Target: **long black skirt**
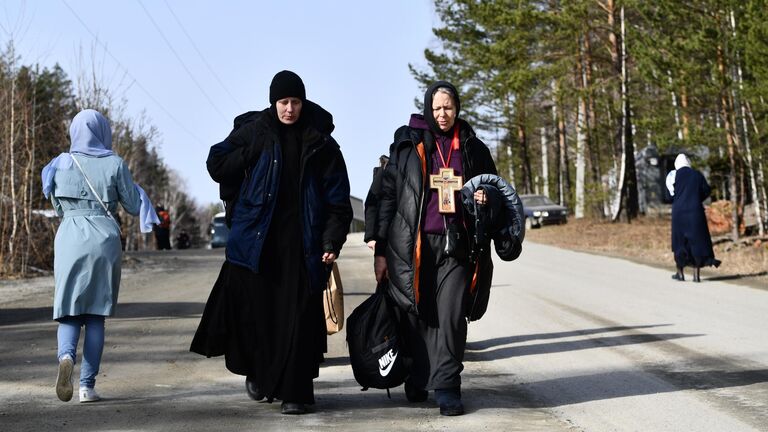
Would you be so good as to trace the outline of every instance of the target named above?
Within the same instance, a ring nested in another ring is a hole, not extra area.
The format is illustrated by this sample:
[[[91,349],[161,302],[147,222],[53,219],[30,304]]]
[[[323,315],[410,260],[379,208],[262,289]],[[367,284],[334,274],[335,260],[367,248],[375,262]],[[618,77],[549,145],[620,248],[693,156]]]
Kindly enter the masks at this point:
[[[689,266],[697,268],[711,266],[718,267],[722,261],[715,259],[710,233],[708,229],[706,216],[703,208],[699,207],[691,210],[680,210],[673,207],[672,220],[672,249],[677,267],[682,268]]]
[[[275,399],[293,402],[314,403],[313,380],[319,373],[319,366],[327,349],[325,327],[321,293],[309,293],[304,270],[302,264],[276,253],[264,256],[261,263],[262,272],[258,274],[244,267],[225,262],[208,300],[198,328],[189,350],[209,357],[224,355],[227,369],[233,373],[247,376],[256,383],[269,402]]]

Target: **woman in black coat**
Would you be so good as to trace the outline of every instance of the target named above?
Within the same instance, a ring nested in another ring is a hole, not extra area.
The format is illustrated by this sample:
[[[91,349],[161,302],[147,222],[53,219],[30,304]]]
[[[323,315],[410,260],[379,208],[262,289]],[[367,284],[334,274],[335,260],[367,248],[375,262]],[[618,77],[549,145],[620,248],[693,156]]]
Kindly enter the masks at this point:
[[[679,154],[675,161],[675,170],[673,186],[669,190],[673,197],[672,216],[672,250],[674,254],[677,270],[673,278],[680,281],[684,280],[684,267],[693,266],[693,282],[700,282],[700,268],[706,266],[719,266],[720,261],[715,258],[712,243],[702,202],[709,197],[711,189],[703,175],[690,167],[690,163],[684,154]]]
[[[472,281],[491,280],[469,258],[469,237],[467,227],[473,225],[471,217],[463,211],[459,195],[464,180],[480,174],[496,174],[496,168],[487,146],[478,139],[468,123],[459,118],[460,102],[456,88],[448,82],[440,81],[430,86],[425,93],[424,114],[412,114],[409,125],[396,130],[388,164],[383,174],[379,199],[375,241],[375,270],[377,281],[388,279],[388,293],[399,307],[405,328],[404,339],[412,361],[409,378],[404,382],[408,401],[417,402],[427,399],[427,390],[433,390],[442,415],[461,415],[464,411],[461,396],[461,372],[467,332],[467,298],[476,288]],[[486,203],[485,191],[477,191],[474,197],[480,205]]]
[[[275,75],[270,86],[270,107],[262,111],[243,114],[235,119],[235,128],[227,139],[211,148],[207,164],[211,177],[220,184],[221,198],[226,201],[227,219],[231,229],[226,249],[226,261],[213,288],[191,346],[191,351],[210,357],[224,355],[227,369],[234,373],[246,376],[246,391],[252,399],[282,400],[282,414],[303,414],[314,401],[313,379],[317,377],[326,347],[326,330],[323,311],[322,290],[326,286],[331,266],[345,242],[352,216],[347,171],[339,146],[330,134],[334,130],[331,114],[306,98],[304,84],[298,75],[288,70]]]

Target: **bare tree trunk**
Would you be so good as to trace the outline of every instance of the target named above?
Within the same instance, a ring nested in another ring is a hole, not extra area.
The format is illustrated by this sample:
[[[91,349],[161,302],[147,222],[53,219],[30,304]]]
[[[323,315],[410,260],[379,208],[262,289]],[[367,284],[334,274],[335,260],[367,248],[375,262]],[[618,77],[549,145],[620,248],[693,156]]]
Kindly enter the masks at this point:
[[[627,43],[626,30],[625,9],[623,5],[620,10],[621,26],[621,67],[622,89],[623,124],[622,137],[623,139],[622,146],[625,150],[626,159],[625,163],[626,167],[626,177],[624,180],[626,202],[625,203],[628,221],[637,218],[639,214],[639,204],[635,161],[634,150],[635,152],[632,119],[632,113],[628,87],[630,81],[627,63]]]
[[[561,126],[558,113],[558,107],[557,96],[558,88],[556,80],[551,80],[552,111],[553,124],[555,131],[555,144],[557,148],[557,165],[556,163],[557,193],[558,198],[557,200],[560,205],[564,205],[563,194],[563,184],[562,167],[560,157],[560,153],[561,145],[560,141],[561,133]]]
[[[15,134],[15,124],[16,120],[15,116],[16,82],[16,78],[13,63],[14,65],[15,54],[11,48],[11,72],[13,76],[11,78],[11,92],[9,101],[10,105],[10,134],[8,138],[8,149],[10,165],[10,177],[11,209],[11,232],[8,241],[8,261],[10,265],[8,271],[12,273],[15,271],[15,245],[18,223],[18,207],[16,197],[16,169],[15,165],[16,161],[15,144],[16,137]]]
[[[21,188],[22,210],[24,234],[23,243],[20,260],[20,272],[22,276],[27,275],[29,260],[30,243],[32,235],[30,227],[31,211],[31,203],[29,199],[29,195],[32,179],[31,180],[34,146],[30,139],[30,132],[29,109],[25,109],[23,114],[24,122],[24,146],[27,159],[23,174]]]
[[[508,165],[508,179],[511,184],[515,185],[515,177],[513,157],[512,148],[512,140],[509,139],[509,132],[506,135],[507,146],[506,144],[506,153]],[[509,124],[509,120],[511,115],[510,111],[510,105],[508,97],[503,98],[503,107],[504,117],[506,121],[507,125],[507,131],[511,131],[512,129]]]
[[[617,50],[620,54],[621,90],[622,111],[621,134],[621,165],[618,189],[619,197],[615,206],[612,221],[618,221],[623,207],[626,211],[627,222],[637,217],[639,212],[637,184],[637,178],[635,169],[633,135],[632,135],[631,112],[628,91],[629,78],[627,69],[626,40],[626,31],[623,5],[620,10],[621,26],[621,48]],[[609,21],[613,28],[614,23],[611,13]],[[607,1],[613,6],[613,0]]]
[[[586,102],[583,96],[580,96],[577,111],[576,134],[577,132],[576,143],[576,191],[574,213],[575,218],[579,219],[584,217],[585,197],[585,159],[586,137],[585,128],[586,130],[585,120]]]
[[[593,199],[593,206],[599,214],[603,214],[604,204],[603,196],[605,196],[605,186],[602,180],[601,155],[601,148],[599,134],[596,130],[597,125],[595,96],[592,86],[593,80],[592,76],[593,68],[593,61],[591,45],[591,35],[589,31],[585,34],[584,45],[584,86],[587,98],[586,113],[587,149],[589,155],[589,159],[593,182],[594,186],[603,188],[603,195],[598,199]]]
[[[519,120],[517,126],[517,136],[518,142],[522,151],[523,165],[523,174],[525,186],[524,190],[528,193],[532,193],[533,189],[533,176],[531,171],[531,167],[526,129],[524,123],[525,119],[523,114],[519,114]]]
[[[739,91],[742,96],[740,103],[741,117],[741,123],[742,127],[744,148],[746,155],[747,168],[749,173],[751,198],[754,204],[754,210],[757,222],[759,234],[762,237],[765,233],[759,197],[749,137],[749,129],[747,119],[746,107],[743,98],[744,91],[742,67],[741,66],[739,54],[737,52],[736,59],[737,79]],[[730,21],[733,39],[737,38],[736,29],[735,16],[732,9],[730,12]]]
[[[680,112],[677,99],[677,95],[673,89],[673,81],[671,71],[667,69],[667,75],[670,88],[671,99],[674,112],[674,117],[675,123],[677,130],[677,137],[679,141],[683,141],[684,136],[683,134],[683,130],[681,126],[680,116]]]
[[[541,143],[541,161],[542,165],[541,170],[542,173],[543,195],[548,197],[550,196],[549,191],[548,163],[548,142],[547,131],[546,127],[540,127]]]
[[[624,187],[626,151],[623,140],[623,136],[624,116],[622,114],[621,123],[622,132],[621,137],[617,137],[617,142],[614,146],[614,154],[619,153],[619,158],[614,160],[615,171],[618,175],[617,180],[616,198],[611,209],[611,220],[616,221],[620,216],[624,199]],[[621,58],[619,42],[616,31],[615,14],[615,7],[614,0],[607,0],[603,7],[607,14],[608,34],[609,43],[608,46],[614,73],[620,76],[621,70]],[[618,95],[613,89],[614,99],[621,99],[624,93],[620,91]],[[623,79],[620,84],[624,84]]]
[[[566,197],[570,195],[571,188],[568,162],[566,132],[564,114],[562,106],[558,106],[558,132],[559,154],[559,175],[561,179],[560,184],[560,205],[567,206],[567,202]]]
[[[762,201],[758,201],[758,205],[762,204],[762,209],[764,214],[768,214],[768,195],[765,188],[766,182],[764,176],[764,168],[762,160],[760,160],[757,165],[758,165],[757,173],[760,196],[762,197]],[[749,118],[756,136],[760,137],[760,131],[755,120],[749,101],[746,101],[745,105],[747,112]],[[759,223],[763,224],[762,219]]]
[[[5,174],[0,177],[0,237],[3,241],[0,244],[0,274],[4,274],[7,270],[7,245],[5,241],[8,235],[9,226],[8,221],[9,217],[8,212],[9,203],[7,198],[10,178]],[[9,107],[4,102],[0,107],[0,131],[3,141],[4,146],[9,126],[7,119],[10,117],[8,113]],[[12,76],[6,77],[0,75],[0,100],[5,101],[9,100],[9,94],[7,82],[7,78],[12,78]],[[0,154],[1,163],[0,168],[4,174],[9,171],[9,153],[3,150]]]
[[[738,198],[736,179],[737,175],[736,168],[736,161],[735,146],[732,124],[730,118],[730,108],[728,102],[728,94],[726,80],[726,69],[723,49],[722,45],[718,44],[717,49],[717,60],[720,79],[723,86],[720,91],[721,113],[722,119],[724,123],[729,161],[729,176],[728,185],[732,210],[732,230],[731,234],[734,241],[738,239],[739,235]]]
[[[687,90],[684,86],[681,91],[681,96],[680,100],[682,111],[682,123],[683,141],[686,142],[688,141],[690,134],[689,125],[690,121],[688,112],[688,108],[689,107]]]
[[[515,182],[515,174],[513,161],[512,144],[511,140],[507,139],[506,152],[508,163],[508,178],[513,185]]]
[[[583,42],[580,37],[578,42],[579,58],[576,71],[579,92],[577,109],[576,130],[576,190],[574,210],[574,217],[578,219],[585,217],[585,182],[586,162],[585,158],[586,146],[586,107],[585,86],[586,74],[584,65]]]

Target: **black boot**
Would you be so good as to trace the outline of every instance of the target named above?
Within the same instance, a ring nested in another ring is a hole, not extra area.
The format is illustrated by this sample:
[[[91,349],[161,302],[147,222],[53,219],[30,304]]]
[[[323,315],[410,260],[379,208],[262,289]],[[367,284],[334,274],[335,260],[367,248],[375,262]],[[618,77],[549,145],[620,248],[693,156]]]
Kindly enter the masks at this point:
[[[265,395],[260,391],[255,381],[248,377],[247,376],[245,383],[246,391],[249,397],[254,400],[257,401],[264,399]]]
[[[680,281],[685,281],[683,269],[682,267],[678,267],[677,269],[677,273],[673,275],[672,274],[672,279],[673,279]]]
[[[305,414],[307,410],[305,404],[301,403],[293,402],[288,402],[284,401],[281,405],[281,414],[292,415]]]
[[[695,267],[693,271],[693,281],[699,283],[697,282],[701,282],[700,277],[700,269],[699,267]]]
[[[435,398],[439,405],[440,409],[440,414],[446,416],[456,416],[464,414],[464,407],[461,400],[461,396],[460,387],[456,387],[452,388],[435,390]]]
[[[405,393],[408,401],[413,403],[424,402],[428,397],[428,391],[415,386],[411,385],[409,381],[405,381]]]

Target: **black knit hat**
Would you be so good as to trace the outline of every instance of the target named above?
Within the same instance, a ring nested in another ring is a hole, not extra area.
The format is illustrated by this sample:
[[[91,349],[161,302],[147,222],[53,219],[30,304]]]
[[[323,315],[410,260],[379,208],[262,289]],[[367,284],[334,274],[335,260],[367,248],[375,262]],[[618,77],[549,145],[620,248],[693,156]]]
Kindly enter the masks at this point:
[[[295,72],[284,70],[274,76],[270,86],[269,103],[274,105],[276,101],[289,97],[295,97],[305,101],[306,97],[304,84],[300,77]]]

